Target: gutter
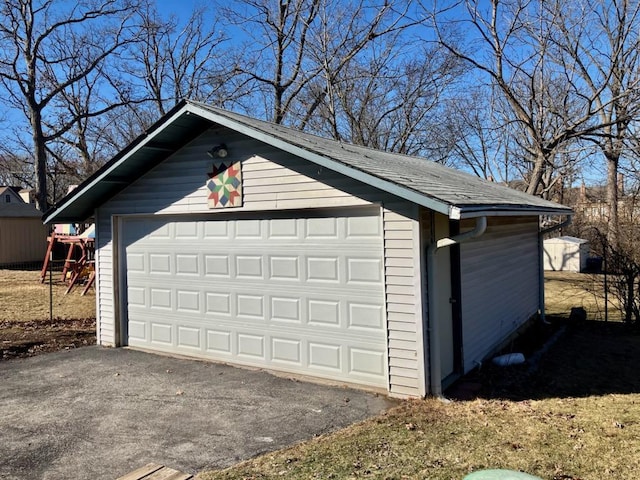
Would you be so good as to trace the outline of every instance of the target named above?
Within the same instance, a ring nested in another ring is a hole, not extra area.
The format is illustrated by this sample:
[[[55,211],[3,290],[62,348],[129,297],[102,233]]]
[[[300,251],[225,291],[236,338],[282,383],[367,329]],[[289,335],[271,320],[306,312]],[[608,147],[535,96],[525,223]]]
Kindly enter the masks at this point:
[[[544,256],[543,239],[544,235],[568,226],[572,221],[572,215],[569,215],[566,220],[558,224],[539,231],[538,241],[539,275],[538,295],[539,297],[539,313],[540,319],[543,323],[547,323],[545,311],[545,299],[544,276],[544,265],[543,254]]]
[[[450,238],[442,238],[430,244],[427,249],[427,278],[428,312],[429,347],[430,369],[430,388],[431,394],[437,397],[442,397],[442,382],[439,323],[436,318],[437,306],[437,293],[435,273],[435,262],[436,254],[439,249],[462,243],[475,238],[479,237],[484,234],[487,226],[487,216],[476,218],[476,224],[473,230],[461,234]]]

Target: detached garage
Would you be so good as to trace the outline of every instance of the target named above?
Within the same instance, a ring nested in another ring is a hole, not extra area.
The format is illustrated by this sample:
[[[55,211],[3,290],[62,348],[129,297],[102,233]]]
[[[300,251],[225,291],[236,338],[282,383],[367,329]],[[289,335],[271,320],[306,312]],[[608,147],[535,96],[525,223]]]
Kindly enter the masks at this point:
[[[34,204],[25,203],[17,188],[10,187],[0,187],[0,266],[11,266],[42,261],[46,250],[48,229],[41,221],[42,213],[35,208]]]
[[[386,153],[324,139],[192,101],[183,101],[144,134],[45,214],[47,224],[94,219],[96,227],[98,342],[103,345],[126,346],[256,367],[381,390],[398,397],[441,393],[442,385],[473,368],[542,308],[539,215],[571,215],[569,209],[419,158]]]

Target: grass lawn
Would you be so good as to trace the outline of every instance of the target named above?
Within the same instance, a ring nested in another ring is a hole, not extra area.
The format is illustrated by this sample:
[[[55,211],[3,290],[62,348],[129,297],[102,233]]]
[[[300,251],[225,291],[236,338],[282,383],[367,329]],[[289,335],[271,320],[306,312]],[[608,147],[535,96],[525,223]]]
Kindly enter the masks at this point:
[[[483,383],[477,394],[472,400],[453,400],[448,404],[436,399],[404,401],[384,414],[348,428],[281,451],[268,453],[225,470],[202,472],[198,477],[205,480],[238,479],[376,478],[387,479],[444,479],[459,480],[472,471],[491,468],[519,470],[547,479],[562,480],[640,479],[640,376],[637,372],[640,365],[640,335],[618,322],[589,321],[581,324],[570,324],[557,316],[550,319],[566,326],[565,333],[552,345],[534,368],[527,364],[505,369],[489,366],[472,375],[470,381]],[[547,283],[548,308],[553,314],[566,316],[572,306],[583,306],[593,317],[603,310],[592,302],[597,301],[592,291],[596,277],[553,273]]]
[[[40,283],[40,271],[8,270],[0,269],[0,321],[29,321],[50,319],[50,290],[48,273],[45,284]],[[67,319],[95,317],[95,291],[92,287],[84,297],[80,295],[82,288],[78,286],[67,295],[64,295],[68,285],[60,281],[60,273],[53,271],[53,317],[61,319]]]
[[[60,281],[60,273],[54,273],[51,288],[48,282],[40,283],[39,271],[24,271],[0,269],[0,360],[29,356],[62,349],[74,348],[95,343],[95,292],[91,288],[85,297],[80,295],[82,288],[76,288],[66,295],[67,284]],[[50,311],[52,305],[53,319]]]
[[[619,322],[604,323],[604,305],[601,295],[601,277],[580,274],[552,273],[546,279],[547,310],[551,321],[566,328],[565,333],[552,345],[534,368],[529,364],[501,369],[487,365],[467,378],[467,382],[478,386],[473,399],[444,402],[434,399],[404,401],[384,414],[348,428],[281,451],[271,452],[225,470],[202,472],[198,477],[204,480],[261,479],[354,478],[460,480],[471,471],[488,468],[521,470],[548,480],[640,479],[640,335]],[[65,296],[66,285],[58,281],[54,285],[54,322],[49,321],[49,284],[39,284],[39,272],[0,270],[0,348],[8,359],[23,354],[16,350],[7,355],[8,347],[23,348],[27,355],[92,343],[95,337],[95,295],[93,288],[84,298],[77,289]],[[592,320],[581,324],[569,324],[566,319],[571,307],[584,307]],[[613,309],[608,318],[619,318]]]

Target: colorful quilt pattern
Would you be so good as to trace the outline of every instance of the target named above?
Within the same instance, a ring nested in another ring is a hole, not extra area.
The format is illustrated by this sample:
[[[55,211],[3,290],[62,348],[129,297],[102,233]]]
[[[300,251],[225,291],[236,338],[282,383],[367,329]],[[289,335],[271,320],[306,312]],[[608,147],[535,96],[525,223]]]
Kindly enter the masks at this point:
[[[234,207],[238,207],[242,206],[242,187],[241,162],[237,161],[221,161],[213,164],[212,171],[208,173],[208,179],[206,185],[209,192],[208,199],[208,206],[212,209],[217,208]]]

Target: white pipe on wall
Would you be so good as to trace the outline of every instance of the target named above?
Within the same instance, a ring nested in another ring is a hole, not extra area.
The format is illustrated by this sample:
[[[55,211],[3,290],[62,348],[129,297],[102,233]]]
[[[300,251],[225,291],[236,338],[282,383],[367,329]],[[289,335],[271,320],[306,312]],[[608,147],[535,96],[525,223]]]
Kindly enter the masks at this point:
[[[440,335],[439,324],[436,314],[438,306],[436,288],[435,261],[437,250],[467,241],[480,236],[485,232],[487,225],[487,218],[483,216],[476,219],[476,224],[473,230],[461,234],[450,238],[443,238],[436,241],[429,245],[427,249],[427,276],[428,310],[429,348],[430,380],[431,394],[438,397],[442,396],[441,360],[440,349]]]

